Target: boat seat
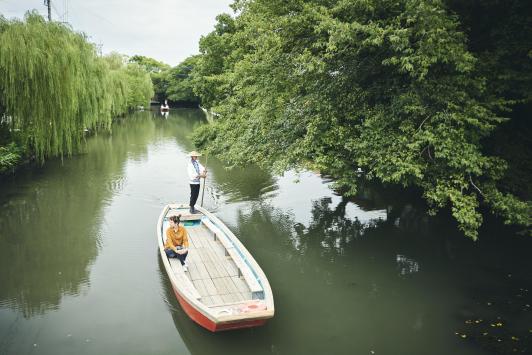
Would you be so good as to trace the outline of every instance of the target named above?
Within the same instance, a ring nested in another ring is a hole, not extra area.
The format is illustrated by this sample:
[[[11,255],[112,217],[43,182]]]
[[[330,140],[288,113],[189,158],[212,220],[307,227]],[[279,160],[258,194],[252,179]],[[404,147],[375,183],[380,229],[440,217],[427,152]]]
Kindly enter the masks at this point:
[[[229,254],[226,249],[234,248],[233,244],[220,229],[213,224],[210,220],[206,219],[202,219],[202,223],[213,233],[214,239],[215,240],[219,240],[226,250],[226,255],[230,255]]]
[[[226,255],[230,256],[235,263],[238,268],[239,273],[238,277],[243,276],[246,282],[252,293],[252,299],[264,299],[264,291],[262,287],[258,281],[254,276],[249,267],[244,262],[243,258],[233,244],[219,228],[214,225],[211,221],[207,219],[203,219],[202,223],[213,233],[215,240],[219,240],[225,249]]]
[[[168,258],[170,264],[172,268],[174,274],[182,289],[189,293],[192,297],[199,300],[201,299],[201,295],[185,273],[183,268],[180,262],[177,258]]]

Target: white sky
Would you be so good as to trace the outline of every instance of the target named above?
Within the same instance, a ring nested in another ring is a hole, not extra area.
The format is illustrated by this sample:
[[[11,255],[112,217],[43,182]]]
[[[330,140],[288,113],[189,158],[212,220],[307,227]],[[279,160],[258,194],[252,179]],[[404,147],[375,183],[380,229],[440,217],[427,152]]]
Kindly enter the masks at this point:
[[[173,66],[178,64],[187,57],[199,52],[198,45],[200,37],[214,30],[215,18],[220,13],[233,13],[229,6],[232,0],[74,0],[52,0],[52,20],[61,20],[68,7],[68,21],[75,31],[85,32],[92,42],[102,45],[104,54],[113,51],[132,56],[136,54],[148,56],[164,62]],[[47,17],[47,11],[43,0],[0,0],[0,14],[9,19],[14,17],[22,18],[27,10],[37,9],[40,14]]]

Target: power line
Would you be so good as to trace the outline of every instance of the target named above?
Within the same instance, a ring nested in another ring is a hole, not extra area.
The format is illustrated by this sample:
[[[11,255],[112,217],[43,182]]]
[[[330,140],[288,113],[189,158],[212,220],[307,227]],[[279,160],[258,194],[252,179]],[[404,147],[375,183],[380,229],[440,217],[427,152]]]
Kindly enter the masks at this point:
[[[64,11],[63,16],[63,21],[64,23],[68,23],[68,0],[63,0],[63,7]]]
[[[56,14],[59,19],[62,19],[62,17],[59,13],[59,12],[54,4],[55,3],[51,3],[52,8]],[[49,1],[50,3],[50,0]]]

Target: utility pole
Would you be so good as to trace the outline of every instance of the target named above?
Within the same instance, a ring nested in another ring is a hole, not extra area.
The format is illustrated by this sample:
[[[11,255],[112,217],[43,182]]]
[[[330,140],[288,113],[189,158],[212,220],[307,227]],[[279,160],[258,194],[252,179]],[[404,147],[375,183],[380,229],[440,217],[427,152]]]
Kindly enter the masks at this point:
[[[44,5],[47,6],[48,14],[48,21],[51,22],[51,0],[44,0]]]

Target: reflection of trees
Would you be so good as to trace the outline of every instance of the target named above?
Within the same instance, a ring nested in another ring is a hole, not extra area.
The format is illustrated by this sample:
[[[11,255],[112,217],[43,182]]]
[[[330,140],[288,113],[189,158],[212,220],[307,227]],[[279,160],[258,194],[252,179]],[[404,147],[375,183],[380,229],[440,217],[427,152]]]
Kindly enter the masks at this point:
[[[220,161],[209,157],[209,167],[215,178],[215,188],[223,193],[228,198],[230,202],[239,201],[259,200],[267,194],[277,190],[276,182],[270,173],[254,166],[247,166],[246,168],[234,167],[230,171],[226,170]]]
[[[307,335],[307,349],[311,348],[319,353],[321,343],[314,340],[312,329],[304,327],[306,323],[319,322],[321,327],[327,329],[326,334],[345,334],[345,329],[352,329],[352,341],[362,345],[366,339],[356,337],[356,329],[361,327],[364,334],[369,330],[378,337],[384,337],[397,348],[380,350],[392,353],[422,353],[429,349],[441,349],[433,353],[447,353],[450,338],[433,334],[453,334],[458,330],[478,342],[495,341],[493,323],[501,316],[505,325],[504,332],[495,333],[507,344],[524,347],[528,330],[523,326],[530,323],[530,300],[532,260],[529,256],[532,240],[524,238],[507,238],[512,231],[492,222],[487,222],[476,244],[462,237],[449,217],[440,215],[422,222],[417,221],[425,211],[409,203],[387,201],[387,221],[376,220],[365,223],[353,218],[346,217],[346,199],[334,206],[328,197],[313,202],[311,222],[307,225],[298,224],[292,216],[267,204],[254,203],[250,210],[239,214],[235,232],[265,270],[275,293],[281,301],[277,311],[285,329],[298,328]],[[337,343],[338,349],[348,349],[351,344],[347,341],[343,344]],[[509,339],[512,334],[520,339],[520,345]],[[433,335],[420,337],[421,332],[428,332]],[[476,319],[485,320],[478,324],[470,322]],[[486,331],[491,337],[483,336]],[[323,310],[315,305],[323,305]]]
[[[113,125],[113,135],[103,134],[87,139],[87,155],[66,159],[62,167],[59,161],[49,161],[44,168],[21,173],[10,180],[2,181],[0,189],[0,204],[2,211],[0,218],[0,302],[16,309],[20,309],[27,318],[58,306],[63,295],[77,295],[88,282],[88,268],[97,256],[100,241],[101,209],[123,185],[123,166],[127,158],[138,159],[146,154],[147,142],[154,139],[155,127],[148,113],[138,113]]]
[[[352,241],[363,237],[369,229],[373,229],[384,223],[382,220],[374,220],[368,223],[362,224],[357,217],[353,220],[346,218],[345,213],[348,200],[344,199],[332,210],[330,206],[333,201],[329,198],[324,198],[313,202],[312,213],[312,221],[307,228],[299,224],[295,226],[295,238],[298,244],[298,250],[315,249],[321,249],[323,253],[332,254],[341,254],[344,248]]]
[[[385,209],[387,212],[387,220],[394,223],[398,227],[405,230],[417,230],[415,231],[426,233],[429,219],[425,202],[420,197],[420,192],[412,189],[402,189],[395,186],[384,186],[373,181],[361,179],[358,183],[357,192],[355,197],[348,199],[365,210],[370,210]]]

